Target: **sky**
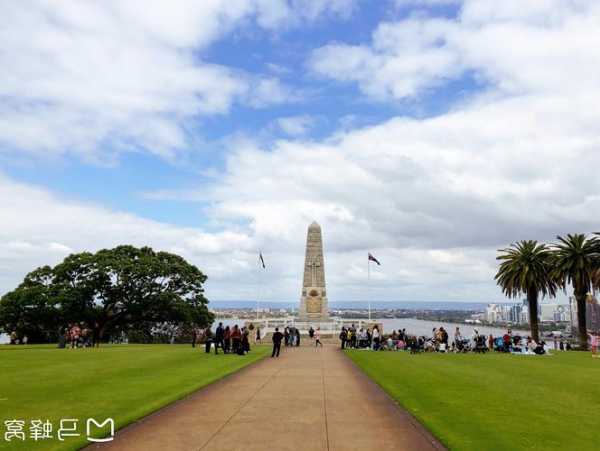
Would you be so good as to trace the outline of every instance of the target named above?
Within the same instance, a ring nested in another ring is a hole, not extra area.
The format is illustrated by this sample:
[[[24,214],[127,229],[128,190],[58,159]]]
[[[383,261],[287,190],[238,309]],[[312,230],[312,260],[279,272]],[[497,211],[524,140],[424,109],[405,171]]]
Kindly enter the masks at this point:
[[[71,253],[131,244],[180,254],[207,274],[206,293],[210,300],[299,300],[307,226],[314,220],[322,225],[329,301],[376,300],[493,302],[503,298],[494,281],[497,250],[523,238],[551,242],[560,234],[597,231],[600,206],[600,51],[600,2],[593,0],[386,0],[235,0],[169,1],[2,1],[0,13],[0,295],[16,287],[27,273],[40,265],[54,265]],[[366,280],[368,251],[381,262]],[[261,250],[268,269],[261,270],[257,259]]]

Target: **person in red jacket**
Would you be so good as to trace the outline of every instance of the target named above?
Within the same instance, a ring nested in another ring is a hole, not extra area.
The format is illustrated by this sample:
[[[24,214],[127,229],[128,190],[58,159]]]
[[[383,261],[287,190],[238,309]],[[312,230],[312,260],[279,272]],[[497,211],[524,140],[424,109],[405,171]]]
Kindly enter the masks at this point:
[[[235,324],[231,332],[232,347],[232,351],[235,355],[236,354],[241,345],[241,332],[237,324]]]

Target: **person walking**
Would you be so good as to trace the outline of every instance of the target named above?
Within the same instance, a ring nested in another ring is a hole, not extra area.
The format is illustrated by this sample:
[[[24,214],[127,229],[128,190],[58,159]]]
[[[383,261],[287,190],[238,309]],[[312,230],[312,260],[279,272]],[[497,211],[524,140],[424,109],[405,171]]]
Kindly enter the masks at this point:
[[[222,322],[220,322],[215,332],[214,344],[215,348],[215,355],[217,355],[219,346],[223,349],[223,352],[225,352],[223,343],[224,341],[224,330]]]
[[[320,327],[317,327],[316,331],[315,332],[315,347],[319,346],[322,347],[323,347],[323,345],[320,340],[321,336]]]
[[[308,331],[310,339],[312,340],[314,337],[315,331],[312,326],[310,326],[309,331]]]
[[[278,331],[280,330],[276,326],[273,336],[272,335],[273,348],[271,357],[279,357],[281,345],[281,342],[284,337],[282,333]]]
[[[257,326],[256,333],[255,343],[262,343],[261,340],[261,332],[260,327]]]
[[[299,347],[300,345],[300,341],[301,337],[299,329],[296,328],[296,347]]]

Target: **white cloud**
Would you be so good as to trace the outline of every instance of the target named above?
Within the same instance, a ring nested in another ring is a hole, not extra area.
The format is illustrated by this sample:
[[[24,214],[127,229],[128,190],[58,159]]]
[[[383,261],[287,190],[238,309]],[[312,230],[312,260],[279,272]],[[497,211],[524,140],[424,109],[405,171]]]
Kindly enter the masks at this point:
[[[197,265],[210,276],[208,286],[212,288],[211,295],[226,298],[230,292],[235,297],[235,290],[229,291],[228,286],[224,286],[222,280],[229,280],[228,284],[233,285],[237,276],[242,282],[242,288],[247,274],[239,274],[247,269],[247,262],[255,256],[255,249],[249,236],[244,231],[226,230],[213,233],[151,221],[126,213],[113,211],[97,206],[73,202],[54,195],[40,188],[18,183],[0,174],[0,196],[4,200],[0,208],[0,275],[0,295],[16,286],[25,274],[36,267],[47,264],[54,265],[71,252],[92,251],[121,244],[132,244],[138,246],[152,246],[157,249],[178,253]]]
[[[588,0],[546,0],[537,2],[478,0],[465,0],[457,19],[436,18],[417,16],[396,22],[382,23],[376,28],[369,46],[333,43],[318,49],[313,54],[308,64],[318,74],[338,80],[358,83],[364,93],[379,100],[403,99],[420,95],[423,91],[440,85],[449,79],[455,79],[471,71],[505,95],[528,93],[578,92],[595,87],[600,66],[600,56],[594,49],[600,45],[600,3]]]
[[[372,297],[379,299],[425,299],[493,300],[501,296],[493,281],[496,250],[518,239],[553,240],[558,233],[598,230],[594,212],[600,208],[600,181],[596,173],[600,163],[598,121],[600,110],[600,62],[596,50],[599,37],[599,5],[582,1],[500,2],[466,1],[457,20],[414,18],[378,27],[372,45],[352,46],[336,44],[317,51],[313,63],[330,65],[321,72],[339,78],[351,72],[365,93],[378,98],[405,99],[472,71],[488,84],[485,91],[438,116],[421,119],[397,117],[377,125],[356,129],[344,128],[320,143],[307,139],[280,140],[263,149],[248,140],[236,140],[223,172],[199,190],[155,192],[155,198],[197,200],[203,203],[206,219],[217,232],[207,232],[160,223],[90,205],[75,204],[41,190],[0,177],[0,196],[7,201],[0,205],[0,261],[3,289],[11,288],[23,274],[36,265],[58,261],[62,255],[48,251],[53,242],[77,251],[127,242],[180,252],[209,274],[209,295],[215,299],[252,299],[257,295],[256,250],[262,249],[268,264],[263,299],[286,300],[298,299],[306,228],[315,218],[323,227],[330,300],[366,299],[366,251],[372,251],[383,264],[373,275]],[[85,140],[86,127],[74,130]],[[317,58],[328,51],[329,62]]]
[[[166,157],[173,157],[176,152],[189,144],[188,123],[204,116],[227,113],[236,101],[258,107],[285,102],[296,97],[276,78],[265,79],[203,60],[204,51],[209,45],[235,28],[255,23],[270,27],[289,26],[316,19],[321,14],[342,14],[352,2],[315,2],[309,7],[305,2],[289,1],[265,2],[261,0],[202,1],[180,0],[172,2],[107,0],[99,2],[68,1],[53,3],[42,1],[9,3],[4,5],[0,19],[0,39],[4,45],[0,58],[0,152],[25,152],[37,155],[75,153],[91,159],[111,160],[113,153],[126,149],[145,150]],[[276,21],[269,19],[274,13],[278,16]]]
[[[314,124],[315,121],[314,118],[308,115],[301,115],[297,116],[293,116],[278,118],[275,122],[278,127],[286,134],[293,137],[306,135]]]

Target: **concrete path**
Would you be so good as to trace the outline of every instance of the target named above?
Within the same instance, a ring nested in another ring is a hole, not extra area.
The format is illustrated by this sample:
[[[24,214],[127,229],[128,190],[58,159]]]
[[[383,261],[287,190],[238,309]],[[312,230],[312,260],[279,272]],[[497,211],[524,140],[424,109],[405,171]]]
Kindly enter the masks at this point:
[[[369,379],[333,344],[317,349],[308,346],[297,348],[283,349],[279,359],[268,358],[212,385],[124,429],[110,443],[89,447],[117,450],[208,450],[212,451],[255,450],[300,450],[304,451],[331,450],[396,450],[439,450],[444,448],[408,414],[400,409],[380,388]]]

